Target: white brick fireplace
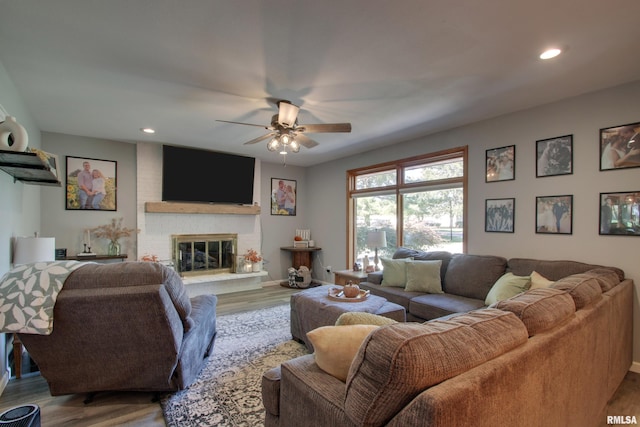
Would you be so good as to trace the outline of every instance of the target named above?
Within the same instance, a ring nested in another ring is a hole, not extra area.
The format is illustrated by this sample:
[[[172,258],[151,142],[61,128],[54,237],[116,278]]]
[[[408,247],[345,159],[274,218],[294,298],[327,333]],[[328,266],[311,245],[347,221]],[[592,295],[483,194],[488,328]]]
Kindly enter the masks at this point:
[[[156,255],[160,261],[169,261],[172,257],[172,234],[237,234],[238,255],[241,255],[251,248],[261,251],[260,215],[227,214],[149,213],[145,211],[145,202],[160,202],[162,191],[162,148],[161,144],[137,143],[137,226],[140,230],[138,237],[138,247],[137,260],[146,255]],[[237,290],[256,289],[260,287],[261,279],[266,273],[259,273],[215,275],[184,280],[191,296],[207,292],[222,293]],[[254,201],[260,201],[260,161],[256,159],[254,190]]]

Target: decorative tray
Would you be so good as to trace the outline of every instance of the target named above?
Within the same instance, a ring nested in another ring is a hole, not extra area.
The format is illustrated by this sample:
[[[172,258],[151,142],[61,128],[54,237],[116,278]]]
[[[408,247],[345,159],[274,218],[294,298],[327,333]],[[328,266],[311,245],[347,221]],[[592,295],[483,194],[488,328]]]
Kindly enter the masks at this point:
[[[366,300],[370,294],[370,290],[361,290],[358,296],[350,298],[344,296],[343,289],[341,288],[337,288],[331,287],[328,292],[328,297],[333,300],[337,301],[348,302],[360,302]]]

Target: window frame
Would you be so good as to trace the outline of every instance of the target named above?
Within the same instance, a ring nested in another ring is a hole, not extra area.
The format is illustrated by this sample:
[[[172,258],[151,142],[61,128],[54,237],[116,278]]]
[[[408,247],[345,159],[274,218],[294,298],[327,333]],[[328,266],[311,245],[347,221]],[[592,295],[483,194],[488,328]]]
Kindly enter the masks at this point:
[[[349,170],[347,170],[346,190],[347,198],[347,240],[346,244],[347,266],[352,266],[355,261],[356,225],[355,206],[355,198],[363,196],[372,196],[382,194],[394,194],[396,198],[396,239],[398,248],[402,246],[404,237],[403,208],[401,201],[402,194],[424,190],[436,190],[440,188],[450,188],[461,183],[463,191],[463,253],[467,253],[468,177],[468,145],[421,155]],[[404,168],[435,163],[445,160],[461,158],[463,162],[463,173],[461,177],[438,179],[433,181],[405,183]],[[356,181],[359,176],[380,172],[390,171],[396,169],[396,184],[373,188],[361,189],[356,189]]]

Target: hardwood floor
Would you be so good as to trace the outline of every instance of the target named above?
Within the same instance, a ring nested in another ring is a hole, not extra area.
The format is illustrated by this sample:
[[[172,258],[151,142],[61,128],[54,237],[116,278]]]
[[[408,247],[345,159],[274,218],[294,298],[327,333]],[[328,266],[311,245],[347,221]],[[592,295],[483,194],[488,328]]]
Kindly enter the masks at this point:
[[[153,393],[133,393],[125,392],[101,393],[95,396],[94,401],[89,404],[83,403],[86,395],[50,396],[47,384],[39,375],[31,375],[18,380],[12,379],[0,397],[0,412],[12,407],[30,403],[39,405],[41,412],[42,426],[90,426],[95,427],[118,426],[165,426],[160,404],[152,401]],[[218,315],[236,313],[268,307],[289,302],[290,295],[297,291],[278,286],[269,286],[257,291],[251,291],[219,295],[217,310]],[[640,423],[640,374],[629,372],[609,404],[606,415],[635,416]],[[604,418],[600,425],[606,426],[608,422]]]

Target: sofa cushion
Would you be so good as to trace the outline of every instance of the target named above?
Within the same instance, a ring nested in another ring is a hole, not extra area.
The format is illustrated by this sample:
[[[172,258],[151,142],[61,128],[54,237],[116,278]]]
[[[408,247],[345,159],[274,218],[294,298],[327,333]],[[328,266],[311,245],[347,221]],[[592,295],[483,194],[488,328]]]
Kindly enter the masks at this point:
[[[379,315],[371,313],[361,312],[347,312],[340,315],[336,321],[335,326],[348,325],[362,324],[369,325],[376,325],[380,326],[395,323],[397,323],[397,321],[393,319]]]
[[[411,260],[411,258],[399,259],[381,258],[381,262],[383,267],[383,276],[381,286],[398,287],[404,288],[406,284],[406,262]]]
[[[414,292],[435,293],[443,293],[440,272],[442,261],[440,260],[436,260],[432,261],[412,261],[406,263],[406,274],[407,278],[405,290]]]
[[[498,301],[510,298],[527,290],[531,284],[531,276],[517,276],[509,272],[500,277],[491,288],[485,300],[485,304],[488,306]]]
[[[399,411],[425,389],[477,366],[527,342],[527,331],[523,324],[513,313],[490,309],[484,309],[461,315],[446,321],[437,320],[425,323],[400,323],[377,328],[364,340],[353,362],[348,376],[344,406],[348,417],[357,425],[384,425]]]
[[[507,259],[496,256],[471,255],[465,254],[454,254],[452,257],[447,269],[443,286],[443,290],[447,293],[478,299],[484,301],[489,291],[494,284],[506,271]]]
[[[606,268],[615,272],[618,276],[620,280],[624,280],[624,272],[620,269],[613,267],[604,267],[597,265],[583,263],[574,261],[558,260],[543,260],[523,258],[512,258],[508,260],[508,270],[517,275],[530,275],[532,271],[536,271],[545,277],[553,281],[572,275],[586,272],[595,268]]]
[[[495,308],[513,313],[523,322],[527,329],[530,337],[545,331],[563,322],[575,313],[575,306],[572,298],[567,292],[550,288],[541,288],[527,291],[511,298],[493,304],[490,308]]]
[[[376,325],[368,325],[359,324],[355,325],[329,326],[321,327],[308,332],[307,336],[313,345],[316,364],[324,371],[342,381],[346,381],[347,376],[349,369],[356,354],[363,341],[370,332],[380,327]]]
[[[602,291],[600,285],[593,275],[581,273],[582,274],[576,274],[560,279],[550,286],[552,288],[567,291],[573,299],[575,304],[576,310],[579,310],[602,298]]]
[[[531,285],[529,289],[533,289],[546,288],[553,284],[554,282],[546,278],[534,270],[531,274]]]
[[[610,269],[604,268],[596,268],[598,269],[589,270],[583,274],[594,277],[600,286],[603,293],[607,292],[621,282],[619,277],[616,272]]]
[[[484,300],[474,299],[451,294],[424,294],[411,298],[407,311],[414,317],[427,320],[431,320],[455,313],[464,313],[481,308],[485,307]]]
[[[439,260],[442,262],[440,274],[441,276],[441,281],[443,282],[452,254],[446,251],[420,251],[404,247],[400,247],[395,252],[393,256],[394,259],[407,258],[412,258],[417,261],[426,261]]]

